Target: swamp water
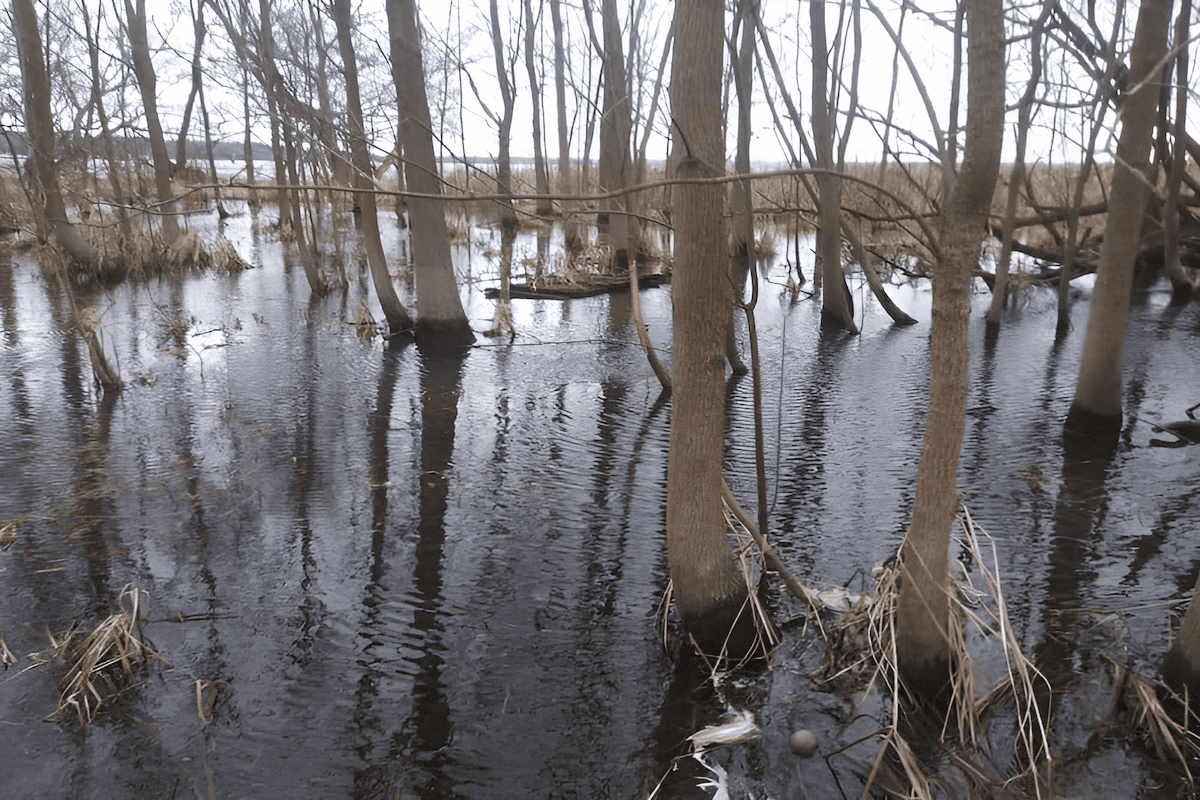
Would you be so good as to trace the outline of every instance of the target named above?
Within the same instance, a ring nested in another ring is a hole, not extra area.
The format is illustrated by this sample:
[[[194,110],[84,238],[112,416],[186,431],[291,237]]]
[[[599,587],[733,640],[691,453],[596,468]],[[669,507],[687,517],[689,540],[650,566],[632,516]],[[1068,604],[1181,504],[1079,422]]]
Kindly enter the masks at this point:
[[[627,294],[566,301],[514,300],[515,341],[483,338],[458,360],[361,338],[348,323],[369,287],[358,250],[347,245],[348,293],[312,301],[300,266],[245,215],[228,220],[223,231],[254,269],[236,275],[191,275],[78,296],[103,314],[103,337],[127,384],[119,396],[98,396],[66,299],[28,253],[0,253],[0,522],[17,536],[0,554],[0,631],[19,662],[0,674],[0,798],[638,798],[650,795],[691,733],[719,720],[723,702],[676,679],[654,626],[668,571],[663,533],[669,406],[638,347]],[[1131,313],[1125,368],[1126,426],[1117,456],[1105,463],[1064,462],[1059,435],[1073,391],[1088,309],[1086,285],[1075,303],[1073,332],[1056,345],[1053,292],[1030,289],[1008,313],[998,338],[984,340],[985,293],[976,294],[972,325],[970,398],[958,481],[975,520],[994,538],[1015,632],[1037,664],[1057,681],[1053,724],[1058,788],[1067,797],[1176,797],[1180,775],[1115,722],[1108,658],[1154,676],[1178,608],[1200,568],[1197,449],[1152,447],[1153,428],[1200,401],[1200,320],[1195,306],[1169,310],[1165,289],[1140,296]],[[924,418],[930,295],[926,284],[890,290],[921,325],[897,329],[856,283],[860,336],[821,334],[817,301],[785,291],[786,266],[765,264],[757,317],[761,340],[771,536],[791,571],[814,585],[869,589],[871,567],[895,553],[910,514]],[[822,663],[816,628],[792,621],[771,672],[744,677],[735,691],[764,734],[757,740],[712,750],[734,797],[858,797],[879,745],[870,739],[831,755],[888,722],[888,700],[873,698],[848,722],[853,699],[815,691],[807,675]],[[87,630],[109,613],[127,582],[144,590],[142,636],[171,666],[149,660],[141,683],[110,699],[90,727],[41,721],[58,703],[60,669],[28,660],[76,620]],[[476,332],[491,327],[495,233],[473,226],[471,248],[457,250],[465,304]],[[728,480],[754,513],[751,381],[729,381]],[[670,288],[641,293],[650,333],[669,363]],[[1000,774],[1014,774],[1011,719],[990,732]],[[798,763],[786,743],[797,727],[818,732],[822,756]],[[521,236],[514,264],[535,251],[533,236]],[[781,622],[797,609],[776,595]],[[411,300],[411,279],[399,278],[402,299]]]

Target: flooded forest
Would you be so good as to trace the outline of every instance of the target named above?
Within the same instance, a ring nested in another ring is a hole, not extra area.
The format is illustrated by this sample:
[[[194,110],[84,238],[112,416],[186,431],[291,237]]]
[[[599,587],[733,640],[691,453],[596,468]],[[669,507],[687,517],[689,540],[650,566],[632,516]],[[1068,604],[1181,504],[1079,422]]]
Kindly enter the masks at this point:
[[[1200,169],[1193,129],[1192,1],[959,0],[647,1],[191,0],[187,3],[12,0],[0,25],[0,407],[0,796],[27,798],[731,799],[1196,797],[1200,761],[1200,607],[1200,418]]]

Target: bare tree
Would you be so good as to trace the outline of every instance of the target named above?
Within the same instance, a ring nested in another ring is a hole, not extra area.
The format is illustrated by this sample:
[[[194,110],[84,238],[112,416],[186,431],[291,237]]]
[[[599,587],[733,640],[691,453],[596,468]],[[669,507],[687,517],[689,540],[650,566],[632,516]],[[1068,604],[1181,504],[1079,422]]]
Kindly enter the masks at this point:
[[[602,0],[601,12],[604,62],[603,85],[603,111],[600,122],[599,181],[602,192],[625,189],[630,163],[631,100],[629,95],[622,38],[615,0]],[[629,267],[631,228],[627,200],[614,198],[604,200],[597,221],[599,242],[612,245],[616,269],[623,271]],[[585,0],[586,7],[592,0]]]
[[[405,157],[408,188],[424,195],[441,195],[441,182],[434,150],[418,29],[415,0],[387,0],[393,80],[396,88],[400,113],[400,137]],[[419,309],[417,324],[418,337],[453,344],[469,343],[474,340],[457,288],[445,222],[445,203],[433,197],[413,197],[409,201],[413,247],[413,260]]]
[[[566,88],[564,39],[565,35],[560,8],[561,0],[550,0],[554,55],[555,91],[557,116],[558,146],[557,172],[555,182],[555,187],[558,193],[568,193],[570,185],[570,132],[566,101]]]
[[[1164,204],[1164,265],[1172,287],[1172,304],[1181,305],[1191,300],[1196,285],[1183,268],[1180,256],[1180,216],[1187,213],[1180,204],[1180,194],[1188,157],[1187,147],[1186,114],[1189,90],[1188,81],[1188,65],[1189,25],[1192,8],[1191,0],[1181,0],[1175,31],[1175,45],[1178,50],[1175,56],[1176,76],[1175,116],[1172,128],[1173,148],[1167,186],[1167,194]]]
[[[1121,103],[1122,128],[1117,148],[1102,250],[1089,312],[1088,326],[1074,398],[1063,430],[1068,445],[1108,448],[1115,446],[1122,422],[1121,379],[1124,340],[1134,271],[1146,201],[1150,142],[1159,91],[1154,78],[1162,72],[1159,64],[1165,53],[1169,15],[1169,0],[1144,0],[1141,4],[1130,58],[1129,85],[1133,87]]]
[[[706,654],[727,651],[737,657],[753,648],[752,624],[746,607],[747,587],[726,540],[721,496],[724,441],[724,346],[731,310],[723,220],[724,190],[716,184],[683,184],[676,188],[674,275],[672,295],[674,336],[672,378],[673,387],[667,487],[667,544],[674,597],[686,631]],[[670,91],[674,120],[673,145],[679,153],[679,178],[706,178],[724,174],[724,152],[721,118],[721,87],[724,45],[722,0],[677,0],[675,14],[676,35]]]
[[[189,7],[192,17],[194,37],[193,55],[191,65],[191,87],[184,109],[176,146],[176,169],[181,169],[185,164],[187,157],[186,148],[192,114],[196,99],[201,90],[203,75],[201,56],[204,42],[207,35],[207,28],[204,21],[204,10],[207,0],[189,0]]]
[[[356,195],[361,214],[365,249],[373,282],[391,334],[395,335],[413,328],[413,320],[395,292],[380,238],[372,169],[363,122],[356,57],[351,34],[351,19],[350,0],[332,0],[330,7],[336,27],[336,35],[343,62],[349,127],[348,134]]]
[[[153,161],[156,194],[159,202],[158,210],[161,215],[161,228],[163,240],[169,245],[179,236],[179,226],[175,216],[175,206],[171,184],[173,169],[169,156],[158,112],[156,84],[156,76],[150,54],[147,29],[147,16],[145,0],[124,0],[127,31],[134,71],[140,92]]]
[[[852,333],[858,332],[854,319],[852,297],[847,286],[841,260],[841,182],[835,173],[833,153],[834,131],[829,112],[831,97],[828,85],[829,66],[825,14],[825,0],[810,0],[810,20],[812,31],[812,122],[816,164],[822,171],[818,177],[819,203],[818,257],[822,282],[822,320]]]
[[[80,0],[80,14],[84,24],[84,32],[87,40],[91,70],[91,84],[92,104],[96,109],[107,168],[107,176],[111,185],[112,197],[118,215],[121,237],[117,247],[122,248],[132,241],[132,228],[127,207],[127,196],[121,181],[121,169],[117,158],[114,140],[105,104],[101,81],[99,51],[99,29],[103,13],[104,6],[100,6],[95,35],[93,35],[87,0]]]
[[[525,63],[530,85],[532,112],[532,129],[534,152],[535,192],[539,195],[549,195],[549,182],[543,148],[541,100],[542,83],[536,67],[534,39],[537,28],[531,0],[524,0],[525,27],[524,46]],[[552,212],[552,204],[548,197],[539,197],[536,203],[536,214],[540,217],[549,217]]]
[[[940,251],[933,284],[929,403],[917,478],[913,514],[902,550],[902,578],[896,617],[898,670],[909,689],[932,698],[946,685],[950,663],[948,561],[951,527],[959,504],[956,477],[965,416],[968,364],[967,327],[970,309],[970,283],[979,261],[982,241],[998,174],[1003,137],[1005,69],[1003,6],[999,0],[966,0],[968,31],[968,111],[963,161],[955,175],[948,171],[946,182],[952,186],[941,214]]]
[[[68,219],[65,205],[58,182],[55,160],[55,135],[50,105],[50,85],[45,66],[36,13],[31,0],[13,0],[13,26],[21,65],[25,119],[33,156],[33,162],[44,205],[42,211],[45,229],[52,241],[74,260],[86,266],[95,266],[98,260],[97,253]]]
[[[1024,91],[1018,103],[1016,158],[1010,177],[1006,205],[1004,226],[1001,238],[1002,245],[1000,258],[997,264],[993,295],[987,318],[988,325],[999,325],[1004,304],[1007,298],[1009,269],[1013,250],[1014,226],[1018,196],[1025,178],[1025,163],[1029,129],[1031,125],[1037,90],[1042,78],[1042,30],[1054,6],[1054,0],[1045,0],[1039,17],[1031,27],[1029,44],[1031,71]]]

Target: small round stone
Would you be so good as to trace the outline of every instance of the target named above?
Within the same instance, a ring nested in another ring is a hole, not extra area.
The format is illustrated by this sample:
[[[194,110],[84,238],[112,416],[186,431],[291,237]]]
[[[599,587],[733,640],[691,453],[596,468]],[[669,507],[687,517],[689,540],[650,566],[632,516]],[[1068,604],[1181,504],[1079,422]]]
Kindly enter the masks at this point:
[[[815,754],[818,748],[818,742],[817,738],[813,732],[806,729],[802,729],[797,731],[791,735],[789,742],[791,751],[803,758],[807,758]]]

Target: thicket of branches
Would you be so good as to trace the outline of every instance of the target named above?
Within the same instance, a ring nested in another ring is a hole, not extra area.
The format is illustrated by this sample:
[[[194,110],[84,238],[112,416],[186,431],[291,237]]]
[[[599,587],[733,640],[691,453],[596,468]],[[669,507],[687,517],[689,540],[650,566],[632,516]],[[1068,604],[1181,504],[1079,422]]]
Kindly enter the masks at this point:
[[[937,243],[925,224],[940,208],[944,169],[958,162],[966,110],[963,10],[857,0],[822,5],[822,22],[793,4],[739,0],[730,10],[725,100],[730,168],[797,167],[819,167],[852,175],[839,203],[850,260],[919,271],[933,259]],[[656,166],[668,158],[671,111],[664,84],[673,38],[668,4],[528,0],[489,8],[457,1],[420,8],[424,73],[432,131],[448,192],[587,195],[664,177]],[[213,181],[207,156],[244,162],[238,181],[307,188],[278,193],[287,232],[312,248],[311,206],[339,201],[352,179],[343,63],[328,2],[317,0],[190,0],[142,13],[158,89],[158,108],[175,188]],[[1133,17],[1126,5],[1047,0],[1005,7],[1008,61],[1006,174],[1012,179],[996,193],[992,225],[996,237],[1028,257],[1073,274],[1094,270],[1121,100],[1125,95]],[[40,23],[56,135],[55,155],[72,211],[85,216],[103,201],[145,206],[155,196],[148,120],[130,42],[139,9],[132,3],[71,0],[35,5]],[[404,189],[397,100],[391,81],[387,23],[381,8],[363,3],[352,10],[366,141],[379,188]],[[1190,83],[1185,6],[1163,77],[1155,151],[1155,205],[1191,206],[1200,186],[1184,165],[1197,146],[1181,125]],[[795,218],[810,228],[820,217],[816,178],[775,178],[731,190],[730,209]],[[0,93],[0,123],[13,148],[25,153],[26,113],[18,91]],[[669,225],[670,189],[658,189],[620,204],[638,217]],[[23,81],[14,36],[0,37],[0,67],[10,88]],[[560,201],[529,208],[543,215],[593,209],[599,204]],[[1165,246],[1174,215],[1160,213],[1146,247]],[[537,162],[513,172],[503,155],[510,150]],[[8,192],[6,215],[23,219],[21,196]],[[1184,213],[1184,261],[1190,256],[1191,216]],[[118,164],[127,198],[105,174]]]

